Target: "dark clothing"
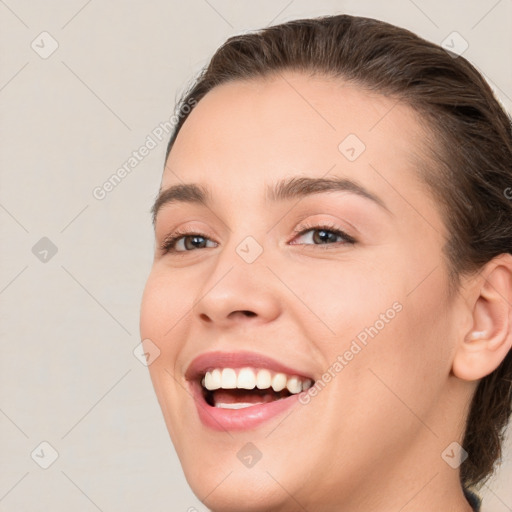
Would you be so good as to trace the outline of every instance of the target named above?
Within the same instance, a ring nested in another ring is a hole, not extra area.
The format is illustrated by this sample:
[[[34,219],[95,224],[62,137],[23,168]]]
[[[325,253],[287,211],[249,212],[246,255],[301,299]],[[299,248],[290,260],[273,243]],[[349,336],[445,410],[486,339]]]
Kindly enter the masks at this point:
[[[472,492],[466,489],[463,489],[465,497],[472,507],[475,512],[479,512],[480,511],[481,503],[481,499],[479,496]]]

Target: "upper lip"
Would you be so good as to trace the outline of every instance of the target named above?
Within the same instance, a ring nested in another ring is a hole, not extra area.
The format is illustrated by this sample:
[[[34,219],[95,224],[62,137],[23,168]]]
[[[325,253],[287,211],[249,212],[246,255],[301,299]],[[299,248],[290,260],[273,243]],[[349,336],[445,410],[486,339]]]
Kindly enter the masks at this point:
[[[312,376],[299,369],[295,369],[281,363],[276,360],[262,354],[246,351],[231,352],[215,351],[211,351],[199,355],[192,361],[185,372],[185,376],[187,380],[197,380],[203,377],[207,371],[217,368],[231,368],[235,369],[245,367],[262,368],[289,375],[307,378],[314,380]]]

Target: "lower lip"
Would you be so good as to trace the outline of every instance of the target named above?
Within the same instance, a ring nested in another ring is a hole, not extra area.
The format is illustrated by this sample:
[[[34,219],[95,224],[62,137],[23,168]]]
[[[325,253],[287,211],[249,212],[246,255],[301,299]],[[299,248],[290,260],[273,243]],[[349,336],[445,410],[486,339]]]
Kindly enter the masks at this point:
[[[198,412],[199,417],[203,424],[211,429],[219,431],[248,430],[255,428],[261,424],[277,416],[297,403],[299,394],[294,395],[271,402],[252,406],[240,409],[226,409],[214,407],[209,405],[204,398],[200,385],[196,383],[191,383],[193,390],[193,396]]]

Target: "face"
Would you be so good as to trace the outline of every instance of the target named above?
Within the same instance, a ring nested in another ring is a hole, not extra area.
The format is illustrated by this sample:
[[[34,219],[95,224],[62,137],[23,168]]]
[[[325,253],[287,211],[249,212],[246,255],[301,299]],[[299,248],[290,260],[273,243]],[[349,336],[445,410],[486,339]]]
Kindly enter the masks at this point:
[[[278,78],[230,83],[215,88],[200,101],[186,121],[169,156],[161,182],[162,199],[156,218],[156,247],[154,261],[142,300],[141,333],[150,353],[158,355],[148,367],[168,429],[192,490],[213,510],[267,510],[297,510],[298,504],[310,510],[335,510],[334,502],[356,503],[367,489],[382,490],[382,475],[410,475],[444,463],[439,456],[450,410],[450,365],[453,307],[448,298],[448,278],[442,249],[447,233],[435,203],[417,176],[417,162],[424,139],[415,113],[404,105],[339,81],[290,73]],[[194,184],[199,190],[174,189],[170,187]]]

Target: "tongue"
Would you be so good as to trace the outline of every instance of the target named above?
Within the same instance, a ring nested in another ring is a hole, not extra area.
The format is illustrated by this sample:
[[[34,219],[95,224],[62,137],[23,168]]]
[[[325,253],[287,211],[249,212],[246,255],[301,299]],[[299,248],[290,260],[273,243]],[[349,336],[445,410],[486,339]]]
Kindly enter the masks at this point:
[[[230,404],[237,403],[246,403],[255,404],[271,402],[283,397],[282,393],[277,393],[270,389],[260,390],[257,389],[253,390],[236,389],[228,390],[220,389],[212,392],[214,405],[218,403]]]

